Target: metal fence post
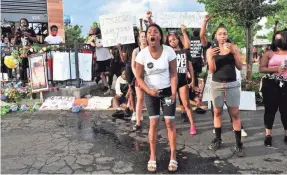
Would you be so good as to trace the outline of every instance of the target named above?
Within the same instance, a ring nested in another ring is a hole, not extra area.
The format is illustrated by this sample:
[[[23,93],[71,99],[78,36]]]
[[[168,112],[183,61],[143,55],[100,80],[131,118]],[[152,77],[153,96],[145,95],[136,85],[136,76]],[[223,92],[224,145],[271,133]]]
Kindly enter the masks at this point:
[[[78,44],[76,41],[74,44],[75,57],[75,61],[76,75],[76,88],[80,88],[80,82],[79,71],[79,67],[78,52],[78,48],[79,50]]]

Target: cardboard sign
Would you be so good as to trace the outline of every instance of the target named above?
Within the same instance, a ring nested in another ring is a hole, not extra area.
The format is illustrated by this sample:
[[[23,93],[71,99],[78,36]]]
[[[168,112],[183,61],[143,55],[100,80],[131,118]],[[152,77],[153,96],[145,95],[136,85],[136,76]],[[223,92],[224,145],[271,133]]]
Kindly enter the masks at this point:
[[[101,29],[103,47],[107,47],[114,46],[120,43],[121,44],[128,44],[135,43],[135,41],[133,29],[133,18],[131,14],[127,13],[117,13],[119,14],[115,14],[103,15],[99,17]]]
[[[205,12],[158,12],[156,15],[156,23],[163,28],[180,28],[183,23],[187,28],[201,28],[204,21],[204,18],[207,13]]]
[[[72,108],[75,98],[76,97],[59,96],[52,96],[45,100],[45,101],[42,105],[39,110],[68,110]]]

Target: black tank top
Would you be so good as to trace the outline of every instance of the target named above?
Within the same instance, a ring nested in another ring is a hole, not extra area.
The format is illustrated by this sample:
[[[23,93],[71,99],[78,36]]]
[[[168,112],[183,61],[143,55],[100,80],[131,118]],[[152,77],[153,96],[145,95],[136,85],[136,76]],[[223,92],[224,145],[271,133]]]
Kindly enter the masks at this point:
[[[215,56],[216,71],[213,73],[212,80],[216,82],[232,82],[236,81],[236,77],[235,62],[234,54],[230,53],[226,55],[219,55]]]

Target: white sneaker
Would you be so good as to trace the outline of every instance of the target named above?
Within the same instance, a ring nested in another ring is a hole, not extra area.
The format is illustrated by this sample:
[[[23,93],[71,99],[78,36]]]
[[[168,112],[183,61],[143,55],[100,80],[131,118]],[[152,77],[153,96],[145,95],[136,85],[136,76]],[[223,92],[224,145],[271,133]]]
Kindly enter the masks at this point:
[[[111,95],[111,89],[109,89],[103,94],[106,95]]]
[[[135,111],[132,115],[131,121],[136,121],[136,114]]]
[[[241,136],[243,137],[247,137],[248,135],[244,129],[241,129]]]
[[[213,129],[213,134],[215,134],[215,129]]]

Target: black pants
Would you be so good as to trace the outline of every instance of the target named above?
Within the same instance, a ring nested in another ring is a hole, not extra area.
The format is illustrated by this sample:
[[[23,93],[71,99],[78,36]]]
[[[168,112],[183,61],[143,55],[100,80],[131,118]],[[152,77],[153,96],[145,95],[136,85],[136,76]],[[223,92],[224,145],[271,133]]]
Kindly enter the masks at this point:
[[[281,115],[281,119],[284,129],[287,130],[287,81],[284,82],[282,87],[279,86],[280,82],[277,80],[272,79],[264,78],[262,83],[262,92],[264,105],[265,109],[264,118],[264,122],[266,129],[272,129],[275,117],[275,115],[279,108],[279,111]]]
[[[28,76],[27,71],[29,67],[29,65],[28,58],[22,58],[22,62],[19,66],[19,68],[20,80],[26,82],[28,81]]]
[[[111,89],[112,86],[114,74],[115,75],[118,77],[122,75],[120,74],[123,72],[121,72],[124,65],[122,64],[124,63],[118,62],[111,62],[109,73],[108,78],[108,84]]]

